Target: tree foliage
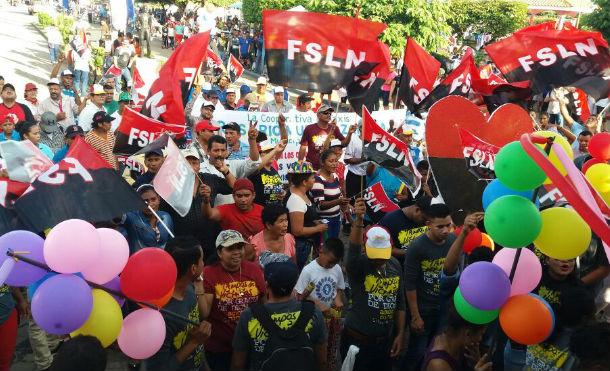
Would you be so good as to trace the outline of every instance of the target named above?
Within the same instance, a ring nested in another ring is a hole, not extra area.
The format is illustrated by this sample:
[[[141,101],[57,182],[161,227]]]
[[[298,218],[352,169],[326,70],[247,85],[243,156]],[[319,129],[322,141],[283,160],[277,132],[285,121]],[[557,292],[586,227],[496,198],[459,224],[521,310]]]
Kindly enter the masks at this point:
[[[355,16],[360,6],[359,18],[381,22],[388,25],[388,29],[381,35],[380,39],[389,45],[393,54],[399,55],[403,53],[407,36],[411,36],[426,49],[430,51],[439,50],[446,45],[450,29],[447,24],[448,8],[444,2],[438,1],[416,0],[378,0],[374,1],[356,0],[244,0],[242,11],[246,22],[262,23],[262,9],[287,9],[300,5],[313,12],[350,16]]]
[[[461,35],[466,30],[477,33],[490,33],[494,39],[505,36],[527,25],[527,4],[519,1],[505,0],[484,1],[472,0],[451,0],[449,3],[449,13],[448,22],[454,33]]]
[[[587,28],[601,32],[606,40],[610,40],[610,0],[594,0],[598,7],[595,11],[582,17],[582,25]]]

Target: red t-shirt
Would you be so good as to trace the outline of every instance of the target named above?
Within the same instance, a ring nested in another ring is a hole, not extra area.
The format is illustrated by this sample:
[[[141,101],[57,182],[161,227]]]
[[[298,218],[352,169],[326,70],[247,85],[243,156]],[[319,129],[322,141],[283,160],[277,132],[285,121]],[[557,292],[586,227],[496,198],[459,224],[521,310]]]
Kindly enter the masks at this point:
[[[262,270],[258,264],[242,259],[241,271],[230,273],[225,270],[219,262],[205,267],[203,272],[205,293],[214,293],[211,311],[207,320],[212,324],[212,331],[210,339],[205,344],[205,349],[210,351],[219,353],[232,352],[232,340],[238,320],[242,313],[250,304],[258,301],[260,297],[266,295],[266,287]]]
[[[223,230],[231,229],[240,232],[245,240],[264,229],[261,218],[261,214],[263,209],[263,206],[257,204],[253,204],[253,208],[247,212],[242,212],[233,204],[225,204],[217,207],[220,213],[221,217],[220,225]]]
[[[33,116],[28,107],[19,103],[15,103],[10,109],[4,103],[0,103],[0,120],[3,124],[6,120],[6,115],[11,114],[17,115],[18,121],[33,121]],[[27,109],[27,114],[26,112]]]
[[[316,124],[310,124],[304,129],[300,144],[308,146],[306,160],[312,164],[315,170],[319,170],[320,164],[319,155],[322,150],[323,145],[326,140],[329,133],[326,129],[322,129]],[[335,127],[334,133],[332,133],[334,138],[343,141],[344,137],[341,133],[338,127]]]

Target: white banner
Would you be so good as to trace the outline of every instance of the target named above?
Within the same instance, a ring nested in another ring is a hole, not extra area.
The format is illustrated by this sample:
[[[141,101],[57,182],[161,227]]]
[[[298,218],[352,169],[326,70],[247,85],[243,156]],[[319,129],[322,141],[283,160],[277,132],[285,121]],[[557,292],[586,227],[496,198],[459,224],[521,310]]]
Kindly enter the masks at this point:
[[[258,122],[257,127],[260,132],[264,132],[267,136],[271,143],[276,144],[280,141],[280,134],[279,127],[277,123],[279,114],[277,113],[223,110],[214,112],[214,118],[218,123],[220,127],[231,122],[237,122],[241,126],[242,141],[246,141],[246,134],[249,122]],[[285,181],[286,167],[287,165],[296,161],[300,146],[301,137],[306,126],[317,122],[317,116],[314,112],[306,113],[293,113],[285,113],[288,136],[288,144],[282,156],[278,161],[278,172]],[[389,122],[391,119],[395,120],[395,129],[403,124],[406,116],[406,110],[389,110],[385,111],[373,111],[372,116],[385,131],[389,128]],[[352,112],[336,113],[337,126],[343,135],[347,135],[349,126],[359,123],[361,119],[356,113]]]

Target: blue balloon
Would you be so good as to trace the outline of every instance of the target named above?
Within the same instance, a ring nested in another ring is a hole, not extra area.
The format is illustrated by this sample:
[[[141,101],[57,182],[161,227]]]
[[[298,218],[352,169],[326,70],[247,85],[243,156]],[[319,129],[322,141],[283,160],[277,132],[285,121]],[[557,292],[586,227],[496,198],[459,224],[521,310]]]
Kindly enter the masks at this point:
[[[495,200],[500,197],[507,195],[518,195],[530,200],[532,199],[533,194],[533,190],[525,191],[515,191],[504,186],[498,179],[494,179],[493,181],[488,184],[483,193],[482,202],[484,210]],[[537,198],[536,202],[536,206],[539,206],[539,202]]]

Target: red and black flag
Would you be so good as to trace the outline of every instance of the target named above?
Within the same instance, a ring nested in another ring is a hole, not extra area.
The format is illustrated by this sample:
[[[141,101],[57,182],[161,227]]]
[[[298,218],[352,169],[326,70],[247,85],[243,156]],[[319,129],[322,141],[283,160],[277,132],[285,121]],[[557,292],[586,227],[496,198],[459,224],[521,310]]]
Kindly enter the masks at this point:
[[[420,185],[421,176],[417,170],[413,162],[408,148],[406,144],[388,133],[379,126],[372,117],[366,107],[363,107],[362,117],[363,123],[362,133],[363,131],[364,153],[367,160],[372,161],[384,168],[397,177],[415,194]]]
[[[30,187],[30,183],[19,182],[4,178],[0,178],[0,236],[10,231],[24,228],[21,224],[14,209],[14,202]]]
[[[200,68],[200,74],[204,75],[217,77],[220,76],[226,72],[226,70],[222,60],[219,56],[209,49],[208,48],[206,55]]]
[[[349,76],[353,77],[355,68],[365,61],[375,65],[370,72],[381,78],[386,78],[389,73],[389,48],[378,40],[378,36],[388,27],[384,24],[357,18],[317,13],[274,10],[263,10],[263,21],[267,66],[270,80],[273,84],[306,90],[315,85],[317,91],[325,93],[341,87]]]
[[[228,69],[229,75],[231,82],[234,82],[243,74],[244,68],[241,64],[238,59],[233,56],[231,53],[228,62]]]
[[[427,110],[437,101],[449,95],[458,95],[468,97],[471,88],[472,80],[474,75],[478,76],[479,72],[475,65],[474,61],[473,50],[468,48],[457,68],[456,68],[432,90],[428,96],[426,96],[420,104],[416,106],[418,110]]]
[[[423,101],[425,97],[429,95],[433,88],[440,69],[440,62],[433,57],[428,53],[409,36],[407,42],[397,96],[398,100],[403,102],[411,112],[415,112],[415,107]]]
[[[492,113],[500,106],[507,103],[513,103],[518,104],[524,107],[527,99],[531,96],[530,81],[522,81],[509,83],[500,77],[492,73],[488,78],[481,78],[474,73],[472,83],[472,90],[477,93],[481,94],[489,112]]]
[[[15,207],[20,219],[27,229],[38,232],[54,226],[64,220],[76,218],[92,222],[110,220],[129,211],[141,209],[146,206],[142,199],[105,160],[80,137],[76,137],[64,159],[43,173],[33,182],[31,186],[15,203]]]
[[[496,146],[483,141],[467,130],[458,127],[458,130],[462,146],[463,153],[466,163],[469,172],[474,175],[477,179],[486,179],[491,180],[496,178],[494,168],[495,158],[500,148]]]
[[[169,124],[156,120],[150,118],[139,113],[128,107],[126,107],[123,113],[121,121],[116,133],[116,140],[113,152],[117,154],[132,155],[154,141],[164,133],[172,133],[178,141],[184,138],[186,133],[186,126]]]
[[[485,49],[494,62],[509,82],[530,80],[533,93],[538,94],[555,87],[572,86],[582,89],[597,100],[608,97],[610,86],[610,53],[607,42],[602,36],[600,32],[591,32],[574,29],[561,29],[563,30],[519,31],[509,37],[489,45]]]
[[[149,94],[143,103],[142,108],[142,114],[167,123],[178,124],[184,124],[185,120],[184,109],[188,98],[189,88],[194,79],[198,69],[208,49],[209,36],[209,32],[200,33],[190,37],[175,50],[160,70],[158,78],[153,83],[150,89]]]
[[[385,81],[385,79],[378,76],[374,71],[378,63],[361,62],[356,68],[349,72],[344,83],[346,87],[347,97],[354,112],[358,113],[362,112],[362,107],[366,107],[371,112],[375,104],[379,99],[380,90]]]
[[[132,85],[133,89],[139,89],[145,86],[144,80],[143,79],[140,74],[135,65],[132,71]]]
[[[363,192],[363,198],[365,199],[367,216],[376,224],[385,214],[399,209],[399,206],[390,199],[384,189],[381,183],[378,182],[366,188]]]

